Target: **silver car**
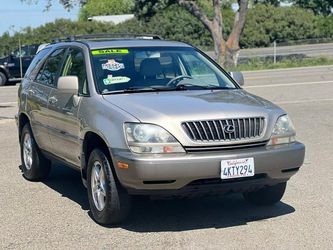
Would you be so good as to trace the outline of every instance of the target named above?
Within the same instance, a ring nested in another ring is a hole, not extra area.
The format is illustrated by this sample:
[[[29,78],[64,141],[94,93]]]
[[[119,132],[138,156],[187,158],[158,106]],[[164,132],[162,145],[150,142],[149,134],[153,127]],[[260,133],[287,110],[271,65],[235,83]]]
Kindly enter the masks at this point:
[[[295,139],[296,132],[290,119],[284,110],[268,101],[247,92],[239,86],[243,84],[242,74],[229,74],[199,50],[187,44],[145,37],[117,39],[96,39],[82,37],[53,43],[45,47],[36,55],[25,76],[19,89],[19,109],[17,117],[22,163],[21,169],[25,178],[32,181],[41,180],[49,175],[52,161],[59,161],[81,172],[82,180],[87,189],[91,212],[95,221],[101,224],[111,224],[118,223],[125,219],[130,210],[132,195],[181,196],[220,194],[232,192],[241,192],[246,200],[257,205],[271,205],[281,200],[286,188],[286,183],[300,168],[304,160],[305,146]]]

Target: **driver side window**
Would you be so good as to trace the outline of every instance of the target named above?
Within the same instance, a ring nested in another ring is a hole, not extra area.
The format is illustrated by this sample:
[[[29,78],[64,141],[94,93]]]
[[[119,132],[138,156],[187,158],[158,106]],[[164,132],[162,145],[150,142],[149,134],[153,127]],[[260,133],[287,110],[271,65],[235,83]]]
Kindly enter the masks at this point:
[[[46,85],[51,86],[55,86],[58,76],[63,60],[66,50],[67,49],[62,48],[54,51],[46,60],[43,66],[38,73],[36,77],[36,82]]]
[[[64,76],[77,76],[79,81],[79,94],[84,95],[89,95],[87,80],[86,68],[85,64],[84,55],[82,51],[78,49],[74,48],[70,48],[69,52],[64,65],[63,70],[61,75]]]

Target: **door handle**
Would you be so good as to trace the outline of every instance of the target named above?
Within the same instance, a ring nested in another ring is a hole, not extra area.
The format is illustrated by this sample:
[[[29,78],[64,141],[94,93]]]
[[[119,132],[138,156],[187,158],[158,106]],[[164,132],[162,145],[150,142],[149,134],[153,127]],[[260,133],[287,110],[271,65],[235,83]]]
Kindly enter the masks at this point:
[[[28,90],[29,95],[35,95],[35,91],[33,89],[29,89],[29,92]]]
[[[55,97],[53,96],[49,98],[48,101],[50,104],[54,104],[57,103],[58,99]]]

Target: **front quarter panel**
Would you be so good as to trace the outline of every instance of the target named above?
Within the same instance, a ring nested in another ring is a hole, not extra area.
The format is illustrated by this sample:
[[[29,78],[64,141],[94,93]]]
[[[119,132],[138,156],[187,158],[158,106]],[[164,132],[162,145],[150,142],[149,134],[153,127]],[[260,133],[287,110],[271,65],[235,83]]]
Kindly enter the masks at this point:
[[[78,114],[81,125],[81,131],[80,136],[81,140],[83,140],[87,132],[93,132],[99,135],[105,142],[109,148],[127,149],[127,144],[124,137],[123,126],[124,122],[139,122],[136,118],[132,116],[128,113],[113,105],[105,101],[101,95],[96,95],[89,97],[82,100],[79,110],[79,114]]]

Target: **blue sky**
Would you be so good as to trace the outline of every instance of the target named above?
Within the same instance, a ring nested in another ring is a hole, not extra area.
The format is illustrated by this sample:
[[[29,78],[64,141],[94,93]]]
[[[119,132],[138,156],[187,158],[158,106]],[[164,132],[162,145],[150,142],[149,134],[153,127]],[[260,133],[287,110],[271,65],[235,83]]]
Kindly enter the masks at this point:
[[[78,14],[79,8],[77,6],[69,12],[62,7],[57,0],[53,0],[53,5],[48,12],[43,11],[45,8],[47,0],[39,0],[38,2],[35,0],[31,0],[32,4],[23,3],[21,0],[0,0],[0,11],[1,15],[0,28],[0,35],[7,31],[13,32],[13,30],[18,31],[25,27],[29,26],[33,27],[37,27],[48,22],[51,22],[58,18],[66,18],[74,20],[78,19]],[[37,4],[34,3],[37,2]]]

